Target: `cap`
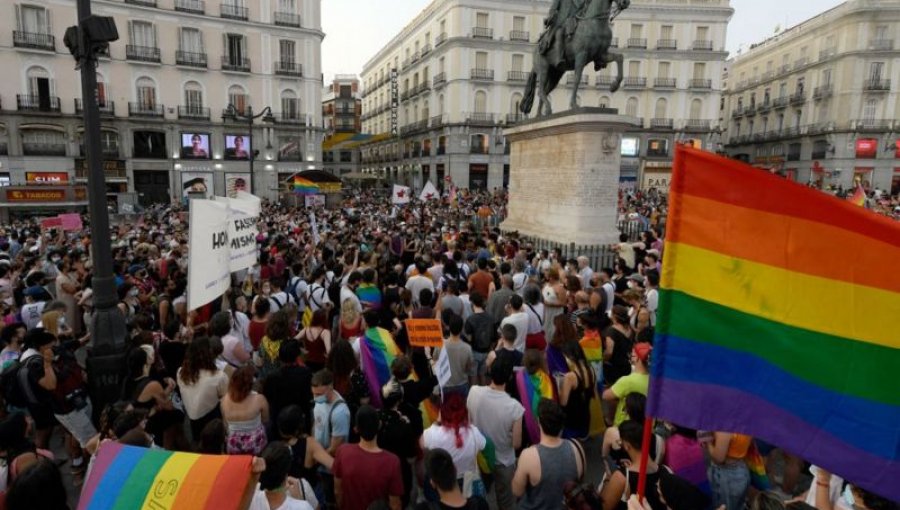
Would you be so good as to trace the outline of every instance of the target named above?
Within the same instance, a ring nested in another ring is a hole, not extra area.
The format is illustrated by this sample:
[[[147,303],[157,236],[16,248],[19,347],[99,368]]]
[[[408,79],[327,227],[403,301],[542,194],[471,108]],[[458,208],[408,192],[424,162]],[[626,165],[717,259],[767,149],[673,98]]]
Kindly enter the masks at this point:
[[[652,346],[648,343],[645,342],[635,343],[634,352],[637,358],[643,362],[646,362],[652,350]]]
[[[137,264],[133,264],[135,265],[131,265],[128,269],[128,274],[133,275],[144,269],[145,269],[143,265]]]
[[[34,286],[29,287],[22,293],[26,296],[31,297],[39,297],[47,295],[48,291],[42,286],[34,285]]]
[[[635,273],[628,276],[627,279],[642,284],[646,281],[645,280],[644,276],[637,273]]]

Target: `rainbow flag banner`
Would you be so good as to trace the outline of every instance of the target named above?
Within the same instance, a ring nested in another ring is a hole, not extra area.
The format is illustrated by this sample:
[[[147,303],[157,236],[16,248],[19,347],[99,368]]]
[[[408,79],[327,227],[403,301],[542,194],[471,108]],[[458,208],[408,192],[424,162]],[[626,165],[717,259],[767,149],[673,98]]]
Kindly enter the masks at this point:
[[[900,365],[900,273],[885,268],[885,261],[900,260],[900,224],[835,198],[731,160],[677,145],[671,187],[654,356],[647,413],[690,428],[744,433],[773,443],[862,487],[893,500],[900,500],[900,397],[895,376]]]
[[[101,510],[147,508],[157,508],[193,510],[202,509],[215,510],[238,509],[251,479],[252,456],[203,455],[142,448],[107,442],[101,446],[81,494],[77,510]]]
[[[381,394],[382,388],[389,380],[391,376],[390,367],[393,361],[401,352],[390,333],[382,328],[373,327],[366,330],[364,334],[360,339],[360,353],[361,363],[369,388],[372,405],[381,408]]]
[[[528,374],[526,370],[518,370],[516,374],[516,382],[520,401],[525,409],[524,418],[524,425],[532,444],[538,444],[540,440],[540,430],[538,420],[538,406],[542,398],[558,401],[556,385],[548,373],[542,370],[534,374]]]
[[[855,205],[862,207],[865,207],[866,201],[866,194],[861,185],[857,185],[857,187],[852,195],[851,195],[846,199]]]
[[[294,176],[293,183],[293,190],[295,194],[306,195],[316,194],[320,192],[319,185],[305,178],[298,176]]]
[[[356,290],[356,294],[364,308],[364,309],[377,310],[381,310],[382,300],[382,295],[377,285],[371,284],[361,283]]]

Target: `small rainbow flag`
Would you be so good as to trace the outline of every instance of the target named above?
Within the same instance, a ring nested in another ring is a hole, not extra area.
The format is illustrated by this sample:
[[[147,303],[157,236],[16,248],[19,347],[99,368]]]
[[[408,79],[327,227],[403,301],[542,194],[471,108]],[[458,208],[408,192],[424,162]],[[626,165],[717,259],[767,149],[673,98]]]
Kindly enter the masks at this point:
[[[370,392],[370,398],[373,406],[380,408],[382,387],[388,382],[391,376],[390,366],[393,361],[401,352],[390,333],[383,328],[373,327],[366,330],[364,334],[360,339],[360,356],[363,369]]]
[[[865,207],[866,199],[866,194],[864,190],[861,185],[857,185],[857,187],[853,194],[848,197],[847,200],[855,205],[862,207]]]
[[[377,286],[372,284],[361,283],[356,291],[356,294],[364,308],[365,309],[376,310],[380,310],[382,305],[382,296],[381,292]]]
[[[84,486],[77,510],[102,510],[144,508],[164,508],[174,510],[192,510],[199,509],[222,510],[239,508],[251,477],[252,456],[202,455],[128,446],[113,442],[107,442],[102,445],[92,467],[90,475]]]
[[[526,370],[519,370],[516,375],[516,380],[521,402],[526,411],[524,415],[525,426],[532,444],[538,444],[540,440],[540,431],[538,421],[538,405],[542,399],[558,400],[556,385],[547,372],[541,371],[534,374],[528,374]]]
[[[771,484],[766,471],[765,460],[759,452],[756,446],[755,441],[751,441],[748,451],[744,459],[749,471],[751,478],[751,484],[757,491],[765,491],[769,489]]]
[[[579,343],[583,351],[588,362],[593,363],[603,362],[603,350],[601,337],[598,331],[585,331],[583,337]]]
[[[295,194],[302,195],[308,195],[320,193],[319,185],[305,178],[298,176],[294,176],[293,185],[293,190]]]

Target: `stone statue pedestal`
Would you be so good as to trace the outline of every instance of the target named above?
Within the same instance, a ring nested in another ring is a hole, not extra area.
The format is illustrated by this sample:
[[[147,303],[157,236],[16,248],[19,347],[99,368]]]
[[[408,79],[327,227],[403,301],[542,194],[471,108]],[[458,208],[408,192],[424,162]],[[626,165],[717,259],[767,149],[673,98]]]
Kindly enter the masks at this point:
[[[617,212],[620,169],[620,147],[623,131],[638,126],[638,119],[617,114],[616,110],[596,108],[581,108],[523,122],[504,130],[504,135],[511,145],[508,216],[501,226],[502,231],[517,231],[523,235],[560,244],[590,246],[618,243]]]

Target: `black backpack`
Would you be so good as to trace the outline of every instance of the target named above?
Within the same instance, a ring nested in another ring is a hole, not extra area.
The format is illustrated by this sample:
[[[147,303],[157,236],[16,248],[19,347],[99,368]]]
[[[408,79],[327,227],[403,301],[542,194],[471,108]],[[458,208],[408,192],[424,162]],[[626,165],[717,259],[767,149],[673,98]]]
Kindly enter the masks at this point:
[[[27,363],[23,363],[19,360],[15,360],[0,373],[0,389],[7,404],[15,407],[24,408],[30,405],[37,404],[38,400],[31,386],[28,376],[28,372]]]

